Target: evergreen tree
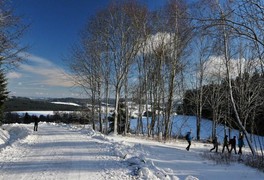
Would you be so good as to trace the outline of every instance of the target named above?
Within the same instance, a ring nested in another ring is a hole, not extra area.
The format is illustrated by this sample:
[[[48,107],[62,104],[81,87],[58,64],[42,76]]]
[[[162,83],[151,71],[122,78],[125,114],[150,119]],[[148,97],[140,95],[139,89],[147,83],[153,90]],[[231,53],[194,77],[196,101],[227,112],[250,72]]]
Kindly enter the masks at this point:
[[[7,81],[5,77],[5,75],[2,69],[0,69],[0,125],[2,124],[3,120],[3,116],[4,102],[7,98],[8,96],[7,85]]]
[[[31,119],[33,119],[33,116],[30,115],[26,112],[23,119],[23,123],[26,124],[30,124],[31,122],[35,122]]]
[[[125,129],[126,116],[125,109],[125,104],[121,103],[119,103],[118,110],[117,126],[117,130],[118,134],[120,134],[124,133]],[[114,132],[114,121],[115,113],[110,117],[108,117],[109,125],[109,132]],[[129,133],[129,129],[130,129],[128,124],[128,131]]]

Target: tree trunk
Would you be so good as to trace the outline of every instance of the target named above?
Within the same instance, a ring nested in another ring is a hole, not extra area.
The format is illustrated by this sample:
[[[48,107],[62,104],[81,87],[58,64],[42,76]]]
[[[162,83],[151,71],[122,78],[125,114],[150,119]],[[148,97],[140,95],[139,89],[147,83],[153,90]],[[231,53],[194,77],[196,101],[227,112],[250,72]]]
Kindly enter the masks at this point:
[[[174,83],[175,71],[174,69],[173,71],[170,78],[169,93],[169,95],[166,109],[167,111],[166,113],[167,115],[165,123],[165,142],[168,138],[169,134],[169,126],[171,121],[170,117],[171,119],[171,113],[173,98]]]
[[[108,119],[108,115],[109,111],[108,108],[109,98],[108,100],[109,96],[109,91],[108,80],[106,83],[106,109],[105,114],[106,112],[105,117],[105,134],[109,133],[108,132],[108,124],[109,126]]]
[[[233,110],[234,110],[235,116],[237,120],[238,124],[242,131],[245,136],[246,139],[251,151],[254,157],[256,153],[254,147],[253,147],[251,142],[249,138],[249,135],[242,123],[239,116],[236,105],[233,95],[232,85],[231,80],[229,68],[231,66],[229,65],[230,59],[228,55],[228,40],[226,31],[224,26],[223,32],[224,40],[224,50],[225,62],[227,75],[228,83],[229,94]]]
[[[102,113],[102,109],[101,94],[101,83],[99,80],[98,85],[98,100],[99,110],[98,117],[99,115],[98,119],[99,117],[100,130],[99,130],[102,134],[103,132],[103,124]]]
[[[117,135],[118,133],[117,129],[118,125],[118,110],[120,95],[120,87],[118,86],[116,87],[115,98],[115,109],[114,114],[115,112],[114,121],[114,135]]]
[[[125,130],[124,134],[126,135],[128,131],[129,121],[128,105],[128,82],[127,77],[126,75],[125,82]]]

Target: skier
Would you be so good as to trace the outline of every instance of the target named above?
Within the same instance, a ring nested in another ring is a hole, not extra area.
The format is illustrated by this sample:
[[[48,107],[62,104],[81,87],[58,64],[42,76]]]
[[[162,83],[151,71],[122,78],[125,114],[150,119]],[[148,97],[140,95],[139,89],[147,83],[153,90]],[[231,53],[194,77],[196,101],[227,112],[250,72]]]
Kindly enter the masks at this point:
[[[235,154],[237,154],[236,147],[236,136],[233,136],[233,140],[232,138],[229,143],[231,146],[231,148],[229,152],[230,154],[234,148]]]
[[[218,152],[218,140],[216,135],[215,137],[212,142],[213,142],[214,147],[211,149],[210,148],[210,152],[212,152],[212,150],[216,149],[215,152]]]
[[[228,152],[229,152],[228,141],[228,135],[225,135],[223,143],[223,147],[222,152],[223,154],[226,146]]]
[[[192,137],[191,136],[191,131],[187,132],[187,133],[185,137],[188,143],[188,146],[186,148],[187,151],[189,151],[191,144]]]

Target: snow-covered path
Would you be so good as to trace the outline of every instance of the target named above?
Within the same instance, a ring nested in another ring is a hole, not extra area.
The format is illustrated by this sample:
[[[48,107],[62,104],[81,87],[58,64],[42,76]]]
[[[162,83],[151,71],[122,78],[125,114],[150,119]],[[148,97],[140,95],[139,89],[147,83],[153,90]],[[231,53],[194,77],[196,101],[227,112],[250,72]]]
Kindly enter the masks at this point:
[[[185,150],[187,144],[184,140],[179,140],[169,143],[163,143],[147,139],[137,137],[111,136],[106,136],[94,131],[88,127],[84,128],[63,124],[59,125],[55,123],[40,123],[38,132],[32,132],[33,125],[13,124],[4,126],[4,130],[0,131],[0,140],[5,143],[0,144],[0,180],[14,179],[31,180],[35,179],[42,180],[56,180],[60,179],[79,180],[106,180],[110,179],[117,180],[135,179],[144,180],[220,180],[226,179],[239,180],[264,180],[264,173],[255,169],[248,167],[241,163],[234,162],[229,165],[223,164],[217,164],[213,161],[202,158],[201,153],[209,151],[212,145],[193,141],[190,152]]]
[[[15,143],[11,146],[7,146],[0,154],[0,179],[24,179],[26,180],[35,179],[110,179],[114,177],[117,179],[128,179],[127,172],[128,170],[118,161],[118,157],[111,155],[107,146],[107,142],[103,142],[89,136],[80,134],[79,132],[70,131],[66,128],[56,126],[47,124],[41,124],[38,132],[35,132],[28,136],[24,139]]]

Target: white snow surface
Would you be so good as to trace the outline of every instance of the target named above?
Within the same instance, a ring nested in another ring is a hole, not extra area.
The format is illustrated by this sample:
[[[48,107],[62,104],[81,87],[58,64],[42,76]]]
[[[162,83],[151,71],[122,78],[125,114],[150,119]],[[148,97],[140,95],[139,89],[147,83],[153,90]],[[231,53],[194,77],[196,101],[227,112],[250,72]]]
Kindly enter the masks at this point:
[[[27,113],[32,116],[33,115],[37,116],[44,115],[45,116],[50,115],[54,115],[54,111],[14,111],[11,113],[16,113],[20,115],[21,116],[23,116]]]
[[[159,142],[140,137],[106,136],[92,130],[89,125],[83,126],[78,126],[40,122],[38,132],[33,131],[33,124],[17,124],[3,125],[0,129],[0,179],[25,179],[29,180],[38,179],[68,179],[72,180],[79,179],[100,180],[106,179],[121,180],[132,179],[153,180],[157,179],[168,180],[221,180],[225,179],[240,180],[264,180],[264,173],[252,168],[248,167],[241,163],[233,162],[229,165],[221,164],[205,159],[200,155],[204,152],[208,152],[212,145],[193,141],[190,151],[186,151],[187,142],[180,140],[171,141],[170,143]]]
[[[50,103],[57,104],[66,105],[77,106],[81,106],[79,104],[67,102],[52,102]]]

